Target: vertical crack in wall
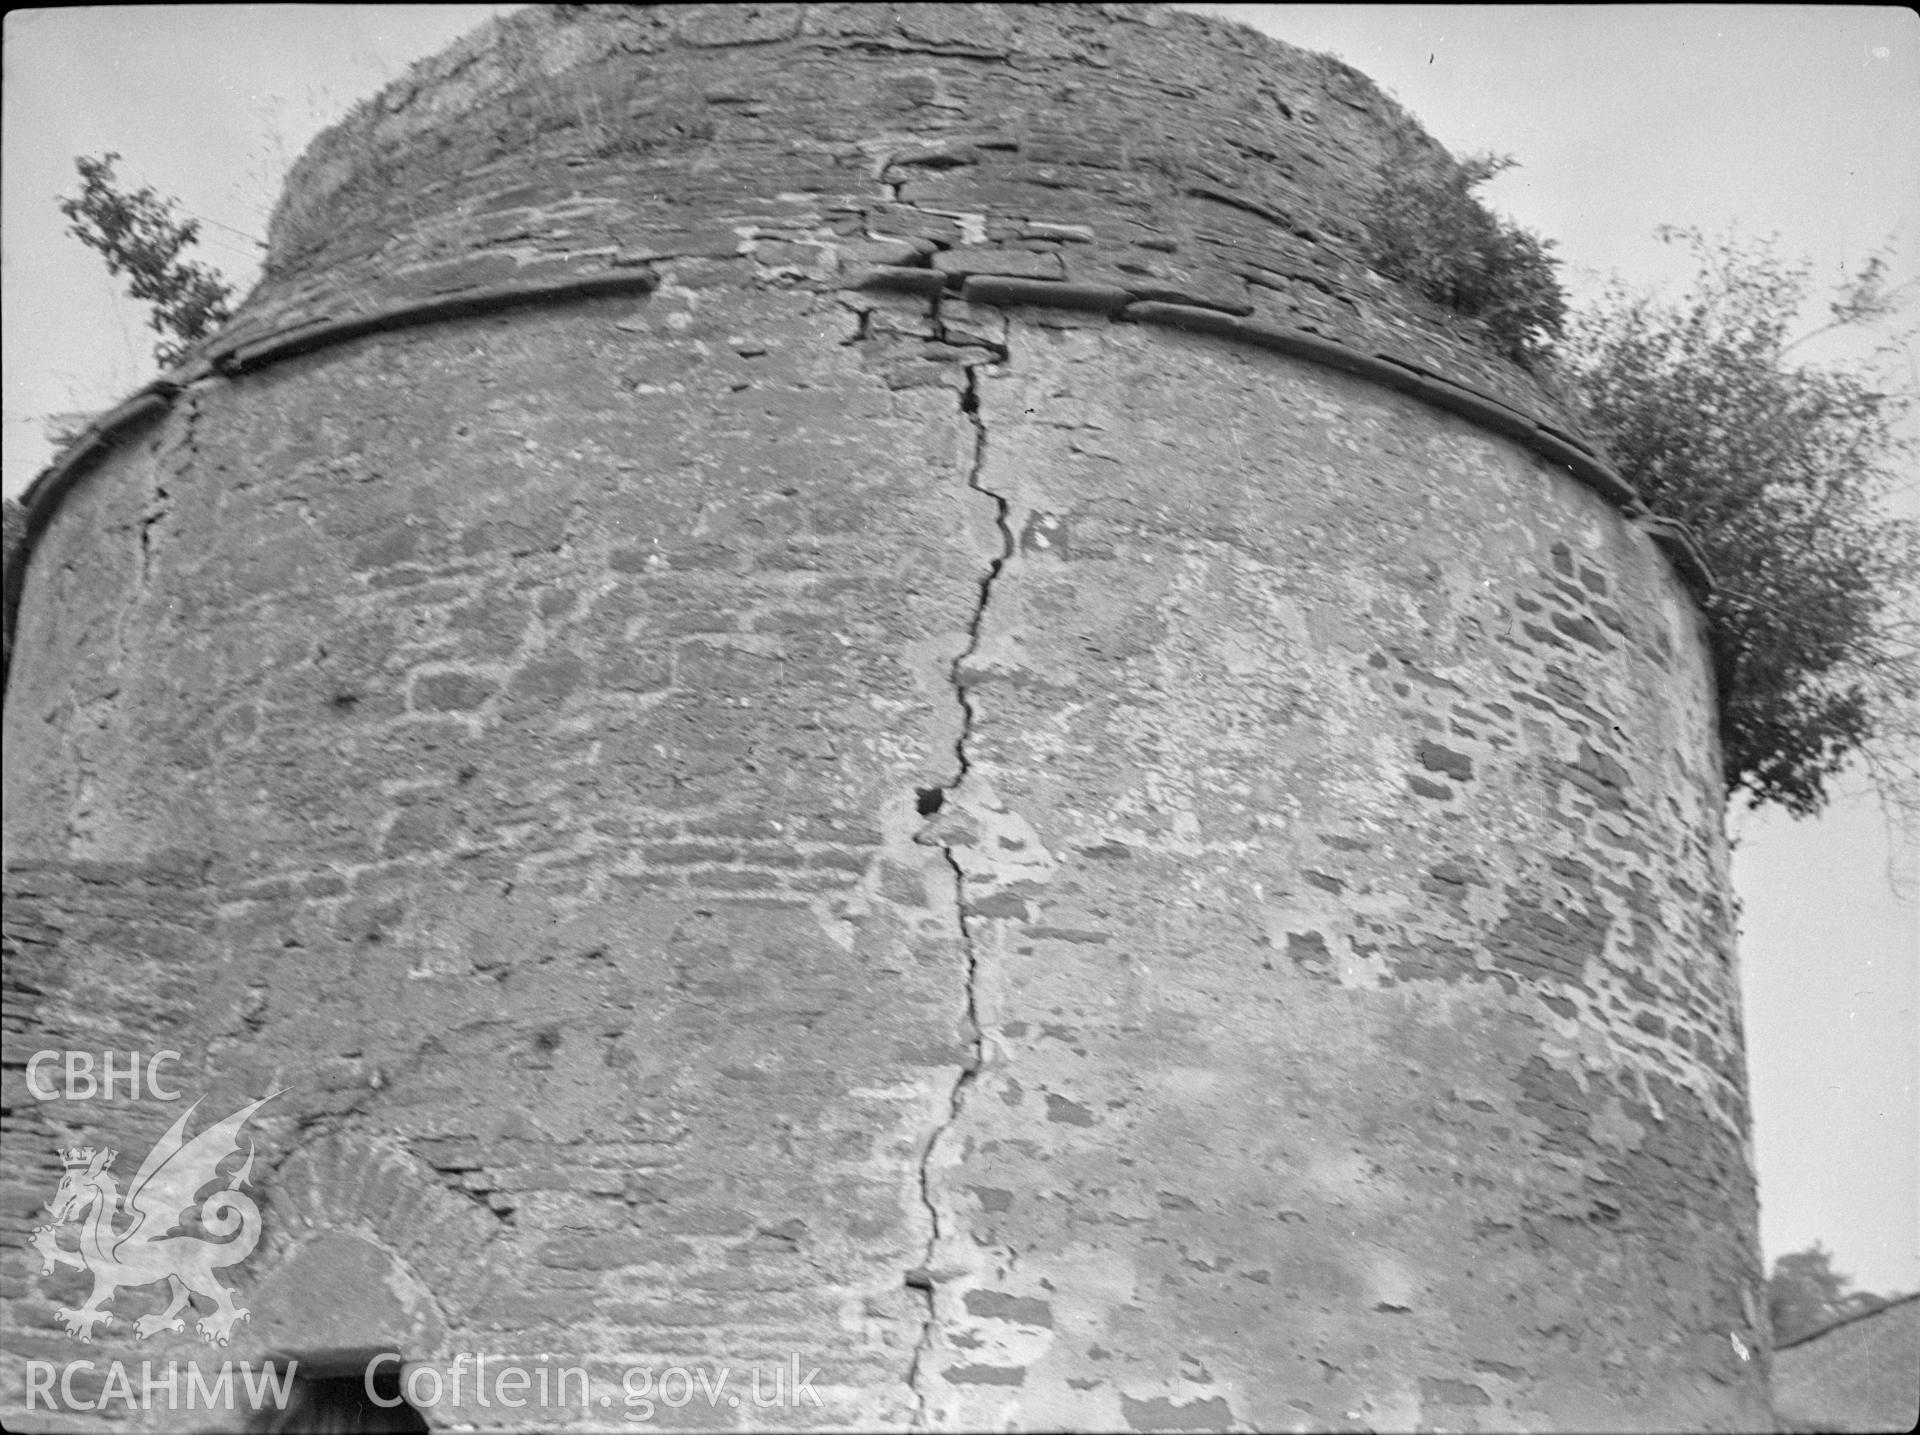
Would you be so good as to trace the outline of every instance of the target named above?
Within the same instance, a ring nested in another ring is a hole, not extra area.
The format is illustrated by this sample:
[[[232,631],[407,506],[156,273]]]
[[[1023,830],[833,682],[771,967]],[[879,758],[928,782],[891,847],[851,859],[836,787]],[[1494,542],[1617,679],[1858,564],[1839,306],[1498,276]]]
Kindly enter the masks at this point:
[[[931,1224],[923,1267],[907,1274],[907,1285],[923,1293],[927,1314],[906,1380],[915,1400],[912,1428],[927,1429],[927,1394],[923,1386],[938,1324],[939,1251],[947,1233],[934,1188],[934,1162],[937,1149],[959,1122],[968,1092],[984,1066],[984,1037],[978,1005],[979,955],[967,914],[966,876],[950,842],[939,848],[953,875],[958,929],[965,968],[965,1000],[963,1027],[970,1050],[948,1095],[948,1110],[922,1148],[919,1175],[920,1194]],[[967,685],[966,664],[978,653],[995,582],[1016,550],[1008,500],[982,483],[988,448],[987,432],[981,404],[979,364],[1007,358],[1007,349],[984,346],[991,357],[967,362],[960,407],[973,429],[973,449],[967,477],[968,488],[993,500],[1000,547],[980,579],[964,645],[951,664],[950,677],[961,712],[961,726],[954,743],[955,766],[952,778],[937,790],[943,801],[961,789],[972,767],[968,747],[978,716]],[[934,317],[942,343],[972,343],[949,336],[936,299]]]
[[[125,677],[140,670],[139,651],[167,610],[150,611],[148,606],[159,547],[154,530],[168,518],[172,506],[169,484],[175,474],[192,474],[197,451],[196,427],[200,416],[200,384],[182,389],[159,437],[143,437],[151,463],[151,491],[138,507],[129,530],[136,543],[130,564],[130,591],[103,624],[113,649],[111,669],[118,680],[76,709],[60,735],[75,780],[75,797],[66,814],[66,841],[81,848],[96,838],[94,795],[99,789],[101,774],[112,770],[111,754],[122,740],[115,732],[130,697]],[[179,438],[169,444],[165,436],[178,416]]]
[[[195,383],[181,392],[177,408],[183,424],[180,442],[169,452],[155,455],[153,494],[138,522],[141,587],[146,587],[151,579],[155,548],[153,529],[169,516],[171,496],[167,487],[170,468],[186,474],[194,471],[198,454],[196,429],[201,413],[200,385]],[[185,461],[175,465],[172,456],[183,450],[186,456]]]

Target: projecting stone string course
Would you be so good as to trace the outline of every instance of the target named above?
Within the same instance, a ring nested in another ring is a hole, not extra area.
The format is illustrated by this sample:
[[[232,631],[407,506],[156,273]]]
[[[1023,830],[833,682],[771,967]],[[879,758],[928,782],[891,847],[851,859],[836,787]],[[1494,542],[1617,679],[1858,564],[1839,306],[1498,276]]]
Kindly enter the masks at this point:
[[[1217,309],[1141,298],[1121,288],[965,274],[957,291],[948,275],[925,269],[880,265],[853,277],[848,288],[937,296],[956,291],[968,303],[1083,310],[1246,342],[1338,369],[1412,395],[1522,444],[1621,506],[1652,537],[1697,595],[1709,593],[1714,580],[1698,545],[1682,524],[1652,516],[1629,484],[1582,441],[1535,421],[1480,392],[1387,355],[1370,356],[1309,333],[1246,322]],[[478,289],[435,300],[398,304],[373,314],[307,323],[243,343],[230,338],[210,346],[188,373],[234,375],[370,334],[467,317],[534,303],[566,302],[595,296],[650,293],[659,281],[652,271],[614,272],[540,283]],[[165,416],[183,381],[164,377],[87,427],[27,495],[37,534],[60,497],[83,470],[146,424]]]
[[[1352,70],[1226,25],[1147,7],[771,6],[528,9],[428,60],[317,142],[288,181],[262,285],[195,359],[101,421],[36,486],[5,716],[9,1072],[42,1047],[182,1052],[170,1079],[220,1112],[280,1089],[253,1121],[261,1220],[231,1358],[388,1340],[417,1360],[562,1354],[609,1404],[516,1413],[463,1398],[433,1418],[494,1428],[619,1428],[629,1369],[818,1367],[821,1402],[777,1411],[794,1428],[1766,1428],[1766,1352],[1711,667],[1687,536],[1652,519],[1528,374],[1363,262],[1368,187],[1433,141]],[[144,1151],[175,1114],[149,1103],[40,1102],[10,1086],[8,1202],[37,1209],[74,1140]],[[19,1412],[25,1359],[62,1358],[76,1279],[6,1247],[0,1401]],[[89,1351],[99,1361],[189,1354],[117,1323]],[[764,1411],[695,1403],[656,1427],[765,1424]]]

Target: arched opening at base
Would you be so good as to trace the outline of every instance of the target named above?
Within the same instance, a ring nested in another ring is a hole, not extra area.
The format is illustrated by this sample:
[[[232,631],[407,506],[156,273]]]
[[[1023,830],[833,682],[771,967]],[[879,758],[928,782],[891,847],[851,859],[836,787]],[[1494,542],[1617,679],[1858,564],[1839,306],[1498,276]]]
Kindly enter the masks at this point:
[[[421,1412],[406,1400],[401,1383],[404,1360],[397,1352],[378,1346],[273,1353],[266,1361],[270,1369],[284,1370],[287,1392],[284,1403],[257,1409],[247,1427],[248,1435],[423,1435],[431,1429]]]

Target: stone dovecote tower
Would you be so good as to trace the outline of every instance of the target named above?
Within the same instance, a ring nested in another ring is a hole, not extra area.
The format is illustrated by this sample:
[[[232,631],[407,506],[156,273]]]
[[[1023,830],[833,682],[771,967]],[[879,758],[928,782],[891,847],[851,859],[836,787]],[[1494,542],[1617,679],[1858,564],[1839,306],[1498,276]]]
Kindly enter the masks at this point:
[[[1764,1427],[1766,1354],[1712,684],[1693,557],[1478,330],[1368,268],[1364,216],[1388,165],[1434,145],[1360,74],[1237,28],[1146,7],[820,4],[530,10],[420,65],[317,142],[289,178],[261,287],[195,360],[95,423],[34,488],[5,715],[10,1020],[6,1402],[18,1410],[26,1360],[72,1358],[61,1324],[86,1282],[25,1248],[70,1143],[147,1150],[181,1106],[23,1095],[18,1068],[31,1051],[178,1052],[165,1077],[210,1119],[278,1089],[252,1122],[261,1244],[228,1280],[247,1309],[227,1355],[379,1344],[443,1370],[458,1356],[585,1369],[591,1398],[560,1411],[442,1397],[431,1422],[625,1428],[625,1371],[813,1369],[819,1403],[658,1406],[660,1426],[1186,1429]],[[192,1330],[131,1338],[155,1288],[123,1293],[87,1356],[208,1359]]]

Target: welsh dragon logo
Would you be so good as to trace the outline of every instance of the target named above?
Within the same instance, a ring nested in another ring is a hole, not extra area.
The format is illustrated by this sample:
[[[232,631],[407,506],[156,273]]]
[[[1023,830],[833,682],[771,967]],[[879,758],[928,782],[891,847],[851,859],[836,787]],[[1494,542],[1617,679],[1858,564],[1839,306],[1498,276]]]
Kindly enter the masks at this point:
[[[91,1343],[95,1326],[110,1324],[114,1316],[105,1307],[119,1289],[168,1282],[172,1298],[164,1311],[141,1316],[133,1323],[137,1338],[185,1329],[180,1313],[193,1293],[213,1302],[217,1309],[197,1322],[198,1333],[212,1344],[227,1345],[234,1325],[249,1314],[215,1278],[216,1271],[244,1260],[256,1247],[262,1226],[258,1206],[239,1189],[248,1183],[254,1158],[250,1140],[244,1163],[216,1190],[199,1202],[200,1224],[212,1239],[176,1232],[202,1188],[218,1179],[219,1164],[238,1151],[238,1132],[259,1107],[280,1093],[274,1091],[187,1139],[185,1126],[199,1102],[189,1107],[151,1149],[122,1197],[111,1169],[116,1151],[77,1146],[60,1152],[66,1172],[47,1207],[53,1223],[35,1228],[30,1241],[42,1257],[44,1275],[65,1264],[93,1272],[94,1288],[83,1306],[55,1311],[70,1337]],[[78,1251],[63,1250],[56,1242],[60,1227],[81,1221]],[[127,1224],[118,1225],[123,1206]]]

